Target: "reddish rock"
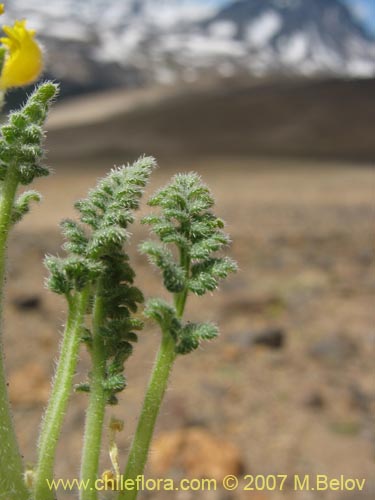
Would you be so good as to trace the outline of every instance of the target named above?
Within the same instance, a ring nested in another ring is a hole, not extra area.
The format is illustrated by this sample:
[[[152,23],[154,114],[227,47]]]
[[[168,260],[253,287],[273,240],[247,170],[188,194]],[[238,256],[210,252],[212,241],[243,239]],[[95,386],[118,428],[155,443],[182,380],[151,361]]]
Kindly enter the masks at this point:
[[[194,427],[192,428],[184,429],[162,433],[155,439],[150,456],[151,469],[154,474],[159,475],[164,475],[171,469],[181,469],[187,477],[200,478],[200,477],[216,479],[220,481],[228,474],[236,475],[240,475],[244,467],[239,449],[232,443],[220,438],[214,436],[204,429]]]

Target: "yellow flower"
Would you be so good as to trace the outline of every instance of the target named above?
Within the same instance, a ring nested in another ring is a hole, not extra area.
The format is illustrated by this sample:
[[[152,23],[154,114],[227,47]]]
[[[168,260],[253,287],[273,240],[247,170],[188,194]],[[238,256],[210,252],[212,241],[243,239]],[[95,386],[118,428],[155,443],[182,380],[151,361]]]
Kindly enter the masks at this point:
[[[16,21],[13,26],[4,26],[3,30],[7,36],[0,39],[0,40],[7,50],[4,63],[0,77],[0,90],[4,90],[11,87],[16,87],[28,85],[37,79],[41,72],[43,67],[43,59],[41,50],[38,44],[34,39],[35,31],[26,28],[26,20]],[[3,8],[3,4],[0,4],[0,13]]]
[[[4,13],[5,7],[4,9],[4,4],[0,4],[0,15]]]

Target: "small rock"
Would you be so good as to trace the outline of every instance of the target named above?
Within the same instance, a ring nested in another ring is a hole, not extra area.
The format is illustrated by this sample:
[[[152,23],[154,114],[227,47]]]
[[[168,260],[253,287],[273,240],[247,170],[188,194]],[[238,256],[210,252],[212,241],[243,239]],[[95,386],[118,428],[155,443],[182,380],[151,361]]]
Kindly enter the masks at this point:
[[[358,350],[357,346],[354,342],[343,335],[336,335],[320,340],[313,345],[309,350],[310,356],[321,361],[329,363],[340,363],[349,359],[357,354]]]
[[[305,401],[306,406],[307,406],[315,410],[319,410],[323,408],[325,405],[325,401],[322,395],[318,392],[314,392],[309,395],[308,396]]]
[[[36,295],[25,295],[23,296],[19,296],[13,299],[12,302],[15,307],[20,310],[31,310],[40,308],[41,304],[41,300],[40,296]]]
[[[10,399],[13,404],[23,406],[32,406],[46,403],[48,399],[50,390],[50,384],[49,377],[45,371],[36,363],[28,363],[11,374],[9,380],[9,387]]]
[[[230,341],[235,344],[237,344],[242,347],[249,347],[253,345],[262,345],[274,349],[281,349],[284,345],[286,336],[286,332],[281,328],[266,328],[257,332],[240,332],[235,334],[230,337]]]
[[[368,414],[366,413],[371,413],[371,405],[369,396],[356,384],[354,382],[349,388],[349,395],[350,403],[353,409],[356,409],[363,413]]]
[[[235,445],[225,440],[214,436],[204,429],[198,428],[188,428],[179,430],[164,432],[155,439],[150,457],[151,471],[157,475],[163,475],[173,468],[181,469],[186,476],[197,478],[203,477],[215,479],[219,481],[229,474],[238,476],[244,469],[240,452]]]
[[[368,267],[373,265],[373,251],[370,247],[369,249],[365,249],[361,251],[358,255],[358,260],[361,265],[365,267]]]
[[[285,331],[280,328],[271,328],[261,331],[253,336],[253,341],[254,345],[262,345],[274,349],[279,349],[284,346],[285,336]]]

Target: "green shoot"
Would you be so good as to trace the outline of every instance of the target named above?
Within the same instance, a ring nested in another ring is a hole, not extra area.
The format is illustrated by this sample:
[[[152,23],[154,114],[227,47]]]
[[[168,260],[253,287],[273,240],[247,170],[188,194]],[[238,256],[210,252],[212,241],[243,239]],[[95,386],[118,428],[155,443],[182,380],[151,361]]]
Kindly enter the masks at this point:
[[[0,152],[0,183],[1,187],[0,202],[0,315],[2,311],[3,303],[7,244],[9,232],[14,224],[20,220],[29,210],[30,202],[40,200],[40,195],[34,191],[25,192],[16,199],[18,189],[20,185],[28,185],[37,177],[48,175],[49,171],[42,163],[44,154],[42,144],[44,136],[43,126],[51,103],[56,95],[58,87],[52,83],[45,83],[37,88],[20,111],[11,113],[6,124],[1,127]],[[2,343],[0,338],[0,487],[0,498],[6,500],[25,500],[29,497],[27,489],[23,479],[23,467],[11,416],[8,398],[2,348]]]
[[[218,255],[230,242],[228,235],[223,230],[224,224],[222,220],[214,215],[211,210],[214,204],[214,200],[209,190],[195,173],[175,175],[171,183],[153,196],[148,203],[153,207],[160,207],[161,213],[145,217],[142,222],[150,225],[153,232],[161,241],[146,241],[140,246],[140,251],[148,256],[151,263],[160,269],[165,287],[173,296],[173,305],[159,299],[152,299],[146,304],[145,315],[158,323],[162,333],[162,339],[131,448],[125,473],[126,479],[135,480],[137,476],[143,474],[154,428],[174,361],[178,355],[187,354],[198,348],[201,342],[215,338],[218,334],[218,328],[210,323],[192,323],[183,321],[184,310],[189,293],[202,295],[217,288],[219,282],[237,269],[236,263],[228,257]],[[121,492],[117,498],[123,500],[135,500],[138,493],[135,489]],[[178,258],[173,257],[178,253]]]

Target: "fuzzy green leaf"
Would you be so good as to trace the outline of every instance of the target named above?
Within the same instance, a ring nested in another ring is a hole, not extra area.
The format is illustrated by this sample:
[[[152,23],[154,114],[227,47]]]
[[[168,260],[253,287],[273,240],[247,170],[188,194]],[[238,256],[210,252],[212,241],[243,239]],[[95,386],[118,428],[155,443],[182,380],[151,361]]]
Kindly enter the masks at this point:
[[[150,241],[146,241],[140,247],[141,253],[148,255],[150,262],[157,266],[162,272],[164,285],[168,291],[174,293],[182,291],[184,289],[186,281],[185,271],[175,262],[172,254],[166,247]]]
[[[22,219],[24,215],[30,211],[30,204],[32,201],[39,202],[41,199],[41,195],[37,191],[31,190],[25,192],[21,194],[15,203],[13,208],[12,215],[12,223],[14,224],[18,222]]]
[[[51,104],[58,91],[58,86],[52,83],[48,82],[37,87],[21,110],[11,113],[8,118],[8,122],[1,127],[0,152],[0,161],[8,168],[15,168],[18,170],[20,183],[26,185],[30,183],[37,177],[48,175],[49,170],[40,164],[43,154],[42,144],[44,137],[44,132],[42,128]]]
[[[202,340],[212,340],[218,336],[218,330],[217,326],[211,323],[187,323],[181,330],[178,336],[178,340],[175,348],[177,354],[187,354],[194,350],[198,348]]]

